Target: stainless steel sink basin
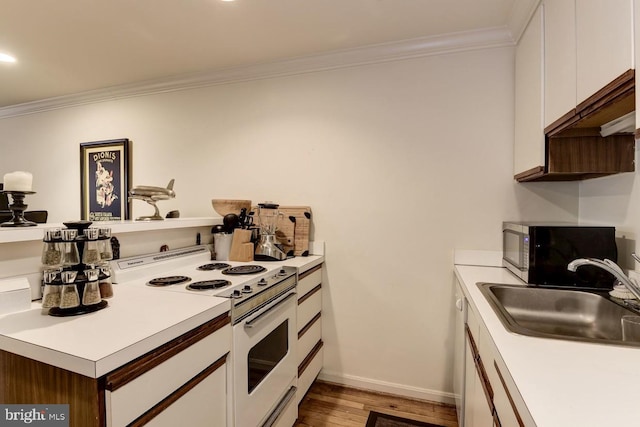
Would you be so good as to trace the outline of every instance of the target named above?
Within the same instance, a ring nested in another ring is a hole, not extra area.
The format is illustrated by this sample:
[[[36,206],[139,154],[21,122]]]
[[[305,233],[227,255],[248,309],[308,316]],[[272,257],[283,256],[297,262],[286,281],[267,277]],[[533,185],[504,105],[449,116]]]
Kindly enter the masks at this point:
[[[554,289],[487,283],[479,283],[479,288],[507,329],[516,333],[529,336],[621,345],[640,346],[640,342],[622,341],[621,316],[638,314],[629,308],[616,303],[604,293],[575,290]]]

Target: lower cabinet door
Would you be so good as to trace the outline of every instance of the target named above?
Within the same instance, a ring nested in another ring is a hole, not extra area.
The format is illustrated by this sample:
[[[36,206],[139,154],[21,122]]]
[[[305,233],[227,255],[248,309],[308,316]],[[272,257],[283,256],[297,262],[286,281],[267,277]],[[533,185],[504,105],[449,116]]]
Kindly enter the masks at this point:
[[[149,421],[146,425],[152,427],[171,427],[182,426],[197,427],[226,426],[227,421],[226,410],[226,365],[223,365],[204,379],[188,392]]]

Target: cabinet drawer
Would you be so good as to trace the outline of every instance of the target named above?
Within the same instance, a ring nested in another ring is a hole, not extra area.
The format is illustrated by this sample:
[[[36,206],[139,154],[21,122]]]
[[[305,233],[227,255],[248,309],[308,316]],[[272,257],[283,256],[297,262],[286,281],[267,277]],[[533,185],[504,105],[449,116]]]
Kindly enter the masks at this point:
[[[297,402],[299,404],[322,368],[323,362],[323,348],[319,342],[320,346],[315,350],[317,350],[314,356],[306,366],[302,372],[299,372],[298,384],[298,388],[296,396]]]
[[[298,365],[302,363],[302,362],[313,349],[317,342],[321,341],[322,335],[322,328],[320,314],[317,314],[305,330],[301,331],[303,334],[299,335],[297,351],[298,359]]]
[[[220,426],[226,425],[226,365],[222,365],[192,389],[153,418],[145,425],[151,427],[174,427],[185,423],[185,414],[189,414],[188,424],[193,427],[200,426],[204,427],[213,425]]]
[[[297,290],[299,297],[299,299],[303,297],[321,283],[322,279],[322,265],[319,265],[301,274],[297,285]]]
[[[297,316],[297,331],[300,332],[317,314],[321,312],[322,302],[322,297],[321,288],[315,288],[315,290],[308,294],[298,301]]]
[[[111,391],[107,390],[105,394],[107,410],[107,426],[124,426],[130,423],[205,369],[214,361],[230,351],[231,345],[231,326],[228,324],[176,354],[131,381],[127,382]],[[109,376],[107,376],[107,387],[109,388]]]

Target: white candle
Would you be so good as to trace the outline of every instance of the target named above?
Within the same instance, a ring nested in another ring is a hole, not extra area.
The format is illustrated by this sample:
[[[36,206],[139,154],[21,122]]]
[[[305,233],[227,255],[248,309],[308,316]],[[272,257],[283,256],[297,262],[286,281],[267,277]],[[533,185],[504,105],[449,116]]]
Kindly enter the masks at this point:
[[[9,173],[5,174],[3,178],[3,191],[32,191],[32,174],[27,172],[19,171]]]

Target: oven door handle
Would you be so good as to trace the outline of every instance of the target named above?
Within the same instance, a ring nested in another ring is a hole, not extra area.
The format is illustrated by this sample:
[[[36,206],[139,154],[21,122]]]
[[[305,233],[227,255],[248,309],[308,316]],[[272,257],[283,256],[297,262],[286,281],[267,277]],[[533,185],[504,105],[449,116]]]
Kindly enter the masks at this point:
[[[274,304],[269,307],[268,309],[249,320],[244,323],[244,328],[252,328],[259,324],[261,320],[263,320],[265,316],[274,310],[296,295],[295,291],[288,294],[283,298],[278,301]]]

